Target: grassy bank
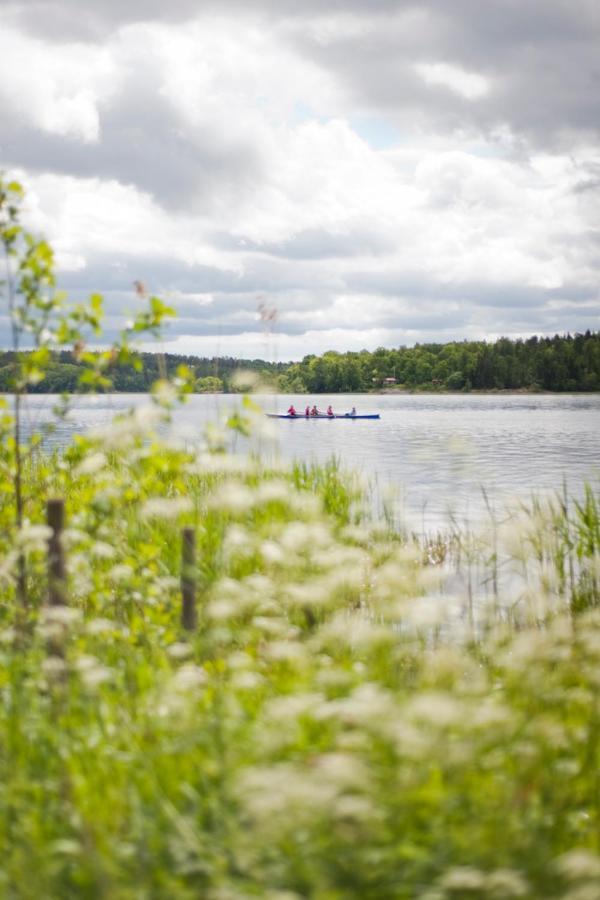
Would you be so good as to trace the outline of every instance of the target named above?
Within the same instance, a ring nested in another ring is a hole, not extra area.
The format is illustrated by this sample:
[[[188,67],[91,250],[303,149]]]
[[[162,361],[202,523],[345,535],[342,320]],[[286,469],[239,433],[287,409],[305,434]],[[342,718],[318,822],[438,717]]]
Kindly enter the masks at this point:
[[[395,535],[388,526],[367,521],[357,498],[335,466],[274,471],[212,451],[193,456],[150,435],[156,408],[136,411],[93,439],[80,439],[61,457],[29,456],[24,481],[28,515],[20,533],[12,531],[8,493],[3,494],[0,758],[1,895],[8,897],[213,898],[596,897],[600,875],[599,522],[598,496],[589,488],[583,503],[533,501],[483,535],[462,535],[425,547]],[[47,607],[45,498],[65,497],[68,606]],[[196,539],[197,629],[181,628],[180,532],[192,526]],[[21,552],[26,558],[27,609],[19,608],[15,594],[16,563]]]

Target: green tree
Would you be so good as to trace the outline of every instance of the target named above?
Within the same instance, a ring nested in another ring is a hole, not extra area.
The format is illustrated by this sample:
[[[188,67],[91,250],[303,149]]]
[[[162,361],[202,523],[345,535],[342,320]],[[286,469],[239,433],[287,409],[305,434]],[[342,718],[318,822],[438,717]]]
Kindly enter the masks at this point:
[[[205,376],[197,380],[195,386],[195,391],[198,393],[221,393],[223,390],[223,383],[222,379],[215,376]]]

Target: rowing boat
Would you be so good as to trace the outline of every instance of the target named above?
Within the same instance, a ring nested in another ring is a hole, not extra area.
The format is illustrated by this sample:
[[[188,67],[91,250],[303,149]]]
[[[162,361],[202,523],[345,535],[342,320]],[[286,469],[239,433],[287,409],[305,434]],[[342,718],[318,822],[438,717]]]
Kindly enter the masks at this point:
[[[307,416],[302,414],[293,415],[289,414],[267,414],[267,416],[271,418],[286,419],[305,419],[309,420],[322,419],[326,419],[330,420],[335,419],[352,420],[363,419],[367,419],[371,420],[376,419],[380,419],[380,414],[365,414],[361,415],[341,414],[336,414],[330,416],[326,414],[312,415]]]

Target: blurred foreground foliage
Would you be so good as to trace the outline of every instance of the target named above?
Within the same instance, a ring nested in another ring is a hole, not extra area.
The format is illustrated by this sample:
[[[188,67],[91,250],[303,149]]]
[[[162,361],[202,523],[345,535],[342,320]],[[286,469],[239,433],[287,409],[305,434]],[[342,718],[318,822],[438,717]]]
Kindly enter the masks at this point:
[[[54,455],[43,453],[35,440],[21,451],[22,519],[14,522],[14,420],[4,408],[0,422],[0,895],[9,898],[153,898],[218,900],[320,898],[554,898],[592,900],[600,893],[600,502],[591,486],[577,503],[562,494],[548,500],[532,499],[480,536],[456,533],[446,546],[425,547],[366,517],[357,487],[334,466],[276,468],[221,452],[226,436],[215,428],[200,451],[191,451],[158,435],[173,403],[185,397],[186,379],[160,382],[148,403]],[[58,495],[67,501],[68,606],[47,606],[45,501]],[[180,533],[185,525],[197,535],[198,627],[183,633],[180,622]],[[247,399],[224,426],[246,432],[265,423],[261,412]]]
[[[495,594],[472,608],[466,595],[445,592],[445,568],[427,564],[421,545],[399,539],[386,526],[361,520],[355,494],[335,468],[265,471],[258,462],[209,451],[193,454],[152,437],[147,428],[162,414],[160,406],[133,411],[99,434],[79,439],[61,456],[35,455],[26,471],[28,518],[10,538],[11,509],[3,502],[0,628],[0,846],[3,858],[0,894],[12,897],[428,897],[596,897],[599,883],[600,626],[598,497],[590,489],[580,506],[556,500],[522,509],[500,533],[496,551],[506,570],[519,575],[519,589]],[[59,494],[67,499],[68,606],[46,607],[44,499]],[[198,628],[183,634],[180,623],[180,528],[191,524],[197,532]],[[27,612],[24,621],[15,596],[14,566],[19,552],[26,555]],[[491,543],[481,535],[474,551],[489,578]]]

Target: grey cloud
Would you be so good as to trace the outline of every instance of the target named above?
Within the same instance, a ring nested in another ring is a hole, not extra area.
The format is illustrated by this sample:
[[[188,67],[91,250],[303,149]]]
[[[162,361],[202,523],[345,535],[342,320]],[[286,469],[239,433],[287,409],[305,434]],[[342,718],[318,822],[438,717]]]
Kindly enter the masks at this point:
[[[130,69],[124,85],[114,100],[101,109],[101,137],[97,143],[83,143],[78,139],[43,132],[26,124],[23,118],[8,109],[2,110],[3,126],[0,136],[0,153],[5,165],[24,166],[32,170],[85,177],[112,178],[151,194],[167,209],[198,209],[207,214],[236,200],[262,182],[266,173],[252,136],[245,138],[213,130],[185,127],[171,104],[161,96],[159,82],[151,61],[138,61]]]
[[[331,73],[348,94],[347,114],[378,116],[394,121],[405,135],[420,129],[438,132],[460,130],[487,135],[508,123],[516,136],[515,152],[525,152],[528,142],[540,147],[570,146],[576,135],[594,140],[600,135],[600,6],[588,0],[531,0],[527,4],[511,0],[496,0],[483,10],[476,0],[425,0],[417,6],[401,0],[377,3],[376,12],[363,2],[296,5],[287,0],[207,3],[200,8],[194,0],[118,2],[110,0],[83,5],[77,0],[40,0],[8,4],[6,15],[42,23],[51,20],[88,28],[90,23],[113,24],[149,19],[170,20],[239,11],[254,17],[278,10],[266,27],[278,30],[281,39]],[[118,95],[101,108],[101,140],[96,144],[83,144],[76,139],[47,134],[26,126],[21,118],[2,109],[3,127],[0,137],[0,153],[6,165],[24,165],[33,170],[113,178],[151,193],[167,208],[201,210],[209,214],[258,191],[269,175],[254,135],[225,134],[222,128],[192,129],[182,123],[172,105],[160,94],[160,84],[151,60],[139,59],[132,66]],[[426,85],[413,68],[416,63],[439,61],[464,67],[490,78],[492,93],[478,100],[468,100],[439,85]],[[283,244],[252,248],[275,255],[305,258],[350,254],[341,237],[306,232]],[[332,31],[326,43],[317,39],[312,24],[317,13],[353,12],[368,28],[366,35]],[[591,191],[598,183],[598,173],[590,170],[577,189]],[[378,245],[367,250],[380,253]]]
[[[576,131],[596,136],[600,128],[600,54],[600,8],[594,0],[533,0],[527,3],[505,0],[483,5],[477,0],[427,0],[407,12],[405,4],[395,4],[391,15],[372,36],[342,34],[326,44],[318,41],[311,30],[299,27],[293,37],[294,44],[322,66],[336,73],[352,93],[353,103],[394,119],[405,129],[428,125],[435,130],[465,128],[485,133],[506,124],[535,143],[568,141]],[[439,62],[456,65],[490,78],[492,93],[478,101],[468,101],[440,86],[423,85],[413,71],[414,63]]]
[[[283,241],[275,242],[257,242],[245,237],[240,237],[227,234],[216,234],[213,238],[215,245],[224,249],[275,256],[290,260],[321,260],[335,258],[352,258],[358,255],[379,255],[389,253],[395,249],[395,242],[385,235],[359,227],[350,227],[343,233],[335,233],[326,229],[305,229]]]
[[[508,123],[517,138],[516,151],[528,154],[533,147],[548,151],[578,141],[597,142],[600,130],[600,7],[596,0],[496,0],[483,6],[480,0],[423,0],[419,4],[397,0],[323,2],[319,0],[249,0],[196,1],[118,0],[36,0],[3,5],[2,17],[47,40],[104,40],[116,27],[139,20],[180,21],[214,14],[252,17],[274,32],[276,38],[332,74],[346,99],[338,114],[350,118],[364,115],[394,122],[407,145],[417,132],[487,134]],[[302,229],[284,240],[264,242],[217,232],[209,236],[216,248],[232,255],[232,270],[186,265],[160,255],[150,258],[123,253],[115,257],[92,256],[86,270],[61,274],[60,282],[77,298],[93,290],[105,291],[110,335],[118,328],[119,317],[136,306],[131,283],[142,278],[153,293],[177,296],[180,319],[170,327],[170,335],[234,335],[262,330],[255,309],[261,296],[280,310],[279,332],[299,336],[309,330],[354,329],[351,318],[341,322],[336,299],[340,294],[369,295],[368,327],[458,338],[476,329],[498,332],[579,330],[597,326],[596,289],[574,279],[559,290],[516,285],[494,286],[487,282],[445,283],[417,268],[413,271],[382,259],[377,271],[357,270],[353,260],[401,252],[400,234],[390,237],[379,224],[353,218],[345,233],[324,226]],[[199,211],[208,216],[253,197],[256,203],[270,176],[255,134],[241,134],[234,128],[189,128],[164,96],[151,60],[139,57],[116,94],[101,107],[101,140],[93,145],[35,130],[13,111],[1,110],[0,155],[4,164],[44,172],[117,180],[148,192],[171,212]],[[415,63],[445,62],[488,77],[491,93],[478,100],[467,100],[440,86],[426,85],[416,72]],[[578,260],[581,272],[599,266],[597,229],[554,236],[552,251]],[[583,217],[597,205],[600,166],[586,162],[573,189]],[[316,38],[318,16],[335,13],[352,14],[366,26],[363,34],[330,27],[326,40]],[[200,305],[191,294],[212,294],[212,303]],[[451,185],[450,206],[456,199],[457,187]]]
[[[133,294],[133,285],[136,280],[142,281],[150,293],[161,294],[177,291],[188,293],[205,293],[215,291],[235,291],[240,289],[240,277],[234,272],[201,265],[191,266],[169,258],[159,257],[150,258],[133,254],[125,254],[115,257],[98,254],[85,268],[72,272],[61,272],[58,277],[61,288],[80,295],[94,290],[109,291],[118,291]]]
[[[347,289],[359,293],[382,295],[393,297],[411,297],[422,302],[438,301],[476,304],[486,307],[505,307],[513,309],[525,306],[531,308],[541,307],[550,298],[556,295],[556,291],[547,289],[510,283],[500,285],[482,281],[450,282],[438,280],[427,274],[420,271],[411,272],[387,270],[379,272],[357,272],[346,277]],[[586,290],[577,284],[571,287],[562,289],[561,297],[571,290],[576,291],[579,297]]]
[[[77,299],[98,288],[105,292],[107,314],[127,315],[137,306],[132,283],[137,279],[143,280],[149,291],[163,296],[175,305],[179,318],[171,327],[171,334],[235,334],[262,329],[256,310],[261,299],[279,310],[278,330],[289,335],[299,335],[310,329],[323,330],[333,327],[354,329],[352,315],[345,321],[335,300],[343,293],[369,296],[368,317],[373,328],[413,327],[409,324],[417,314],[420,329],[429,318],[433,329],[445,321],[450,326],[474,317],[493,321],[529,322],[538,330],[540,321],[553,320],[558,315],[557,308],[569,311],[578,322],[595,320],[596,288],[573,281],[559,288],[548,289],[510,283],[499,285],[479,280],[448,283],[420,270],[344,271],[338,267],[333,273],[327,261],[292,260],[261,256],[245,258],[245,272],[225,271],[208,266],[187,266],[167,258],[149,259],[124,254],[118,258],[96,257],[85,270],[61,274],[59,283]]]
[[[101,177],[131,184],[153,196],[167,209],[201,209],[204,214],[225,206],[246,191],[253,191],[263,175],[261,162],[252,144],[242,145],[218,136],[182,135],[180,125],[169,106],[148,93],[147,97],[130,95],[123,102],[107,112],[102,122],[103,136],[99,144],[88,144],[27,128],[7,114],[0,140],[0,153],[5,165],[24,166],[30,170],[83,177]]]
[[[575,133],[597,135],[600,128],[600,54],[600,7],[595,0],[499,0],[482,5],[481,0],[420,0],[378,0],[377,4],[356,0],[323,3],[318,0],[306,0],[301,4],[287,0],[210,0],[199,6],[196,0],[128,0],[98,0],[86,6],[78,0],[35,0],[8,3],[3,16],[44,37],[98,39],[120,25],[149,20],[176,22],[214,14],[244,16],[264,21],[265,27],[274,28],[298,50],[334,74],[347,91],[354,108],[394,119],[404,130],[427,126],[436,130],[466,128],[485,133],[508,123],[516,133],[538,144],[550,141],[567,145]],[[413,70],[414,63],[439,61],[460,66],[491,78],[492,93],[479,101],[468,101],[439,86],[425,85]],[[324,15],[332,17],[351,14],[366,27],[365,33],[336,30],[334,17],[325,41],[319,34],[318,21]]]
[[[31,33],[54,41],[101,39],[118,27],[136,22],[157,20],[175,22],[189,18],[198,13],[198,0],[171,0],[167,3],[162,0],[95,0],[87,5],[78,0],[28,0],[14,3],[9,0],[4,11],[5,18]]]
[[[6,18],[32,33],[48,39],[63,42],[67,39],[99,39],[118,27],[132,23],[149,21],[178,22],[193,19],[205,14],[259,14],[268,19],[279,17],[301,18],[308,13],[315,14],[345,12],[349,10],[364,11],[364,0],[308,0],[300,4],[294,0],[206,0],[200,5],[197,0],[122,0],[94,0],[85,7],[79,0],[8,0],[4,12]],[[405,4],[407,0],[377,0],[377,6],[369,9],[369,16],[378,16]]]
[[[61,287],[80,296],[94,290],[115,290],[131,292],[134,280],[142,280],[150,292],[162,294],[177,292],[198,294],[216,292],[257,296],[263,293],[273,293],[307,291],[314,294],[323,289],[331,291],[343,287],[343,279],[328,267],[327,261],[299,260],[290,265],[289,260],[259,256],[245,259],[243,272],[201,265],[192,266],[166,257],[148,257],[124,253],[118,256],[95,255],[84,269],[59,273],[59,282]]]

